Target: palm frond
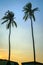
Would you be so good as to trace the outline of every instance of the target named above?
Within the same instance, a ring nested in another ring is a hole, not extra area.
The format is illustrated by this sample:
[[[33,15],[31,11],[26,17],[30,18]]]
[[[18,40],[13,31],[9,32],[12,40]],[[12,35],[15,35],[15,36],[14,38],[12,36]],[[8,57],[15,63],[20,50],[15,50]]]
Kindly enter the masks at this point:
[[[17,24],[14,20],[13,22],[17,28]]]
[[[9,20],[6,20],[1,23],[2,24],[3,24],[7,22]]]
[[[23,11],[28,10],[28,7],[23,7]]]
[[[25,8],[23,9],[24,13],[26,13],[30,12],[30,9]]]
[[[28,14],[25,14],[23,18],[24,20],[25,18],[25,22],[28,18]]]
[[[32,16],[34,21],[35,21],[35,18],[34,13]]]
[[[28,12],[30,12],[32,8],[32,4],[31,3],[27,3],[26,6],[23,7],[23,11]]]
[[[14,28],[14,22],[12,20],[12,25]]]
[[[9,29],[9,28],[11,24],[11,23],[10,21],[7,25],[7,29]]]
[[[38,6],[37,8],[35,8],[31,11],[33,12],[38,11]]]
[[[26,4],[26,7],[30,8],[31,10],[32,6],[31,2],[30,2]]]
[[[1,19],[8,19],[8,16],[5,16]]]

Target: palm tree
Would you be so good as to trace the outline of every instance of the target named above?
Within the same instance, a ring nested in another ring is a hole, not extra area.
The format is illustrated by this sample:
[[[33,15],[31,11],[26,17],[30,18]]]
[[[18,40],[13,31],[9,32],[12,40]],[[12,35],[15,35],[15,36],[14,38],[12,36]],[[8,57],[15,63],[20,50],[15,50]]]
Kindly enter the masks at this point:
[[[33,29],[33,25],[32,18],[35,22],[35,17],[34,12],[39,10],[37,9],[39,8],[36,8],[32,9],[32,4],[31,3],[27,3],[23,8],[24,14],[25,14],[23,18],[24,20],[25,18],[25,22],[29,17],[31,21],[31,25],[32,37],[33,47],[34,59],[34,63],[36,60],[35,55],[36,57],[35,52],[35,45],[34,38]]]
[[[5,16],[1,19],[4,20],[1,24],[7,23],[7,29],[9,29],[9,53],[8,59],[10,62],[10,53],[11,49],[10,48],[11,48],[10,44],[10,40],[11,30],[11,25],[14,26],[14,24],[17,28],[17,25],[15,21],[14,20],[14,13],[13,12],[8,10],[5,14]]]

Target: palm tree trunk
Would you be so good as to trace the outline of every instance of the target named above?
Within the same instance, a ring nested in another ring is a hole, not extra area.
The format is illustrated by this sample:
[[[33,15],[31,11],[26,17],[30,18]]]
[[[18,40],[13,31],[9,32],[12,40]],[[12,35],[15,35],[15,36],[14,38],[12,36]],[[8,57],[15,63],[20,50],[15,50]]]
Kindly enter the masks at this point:
[[[33,47],[34,59],[34,63],[36,61],[35,54],[35,44],[34,39],[33,28],[32,17],[31,19],[31,27],[32,35]]]
[[[11,31],[11,27],[9,27],[9,54],[8,60],[10,61],[10,53],[11,49],[10,48],[11,48],[10,43],[10,37]]]

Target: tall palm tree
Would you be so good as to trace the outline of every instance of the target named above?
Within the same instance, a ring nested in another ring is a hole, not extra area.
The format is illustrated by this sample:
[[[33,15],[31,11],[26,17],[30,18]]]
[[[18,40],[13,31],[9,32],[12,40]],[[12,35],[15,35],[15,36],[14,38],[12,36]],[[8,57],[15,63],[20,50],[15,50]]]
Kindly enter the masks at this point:
[[[31,21],[31,25],[32,37],[33,47],[34,59],[34,63],[36,61],[35,54],[35,45],[34,38],[33,29],[33,25],[32,18],[35,22],[35,14],[34,16],[35,11],[38,11],[38,8],[37,7],[33,9],[32,10],[32,6],[31,2],[29,3],[27,3],[23,8],[24,14],[25,14],[23,18],[24,20],[25,18],[25,22],[29,17]]]
[[[14,20],[14,13],[13,12],[8,10],[5,14],[5,16],[1,19],[4,20],[1,24],[7,23],[7,29],[9,29],[9,53],[8,59],[10,62],[10,53],[11,49],[10,48],[11,48],[10,44],[10,40],[11,30],[11,25],[14,26],[14,24],[17,28],[17,25],[15,21]]]

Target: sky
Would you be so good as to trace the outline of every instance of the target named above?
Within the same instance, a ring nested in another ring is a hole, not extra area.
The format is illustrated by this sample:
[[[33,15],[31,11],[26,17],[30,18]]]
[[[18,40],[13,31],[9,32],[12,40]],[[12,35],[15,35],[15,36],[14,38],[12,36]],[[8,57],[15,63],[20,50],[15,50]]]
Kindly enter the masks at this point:
[[[14,25],[14,28],[12,28],[11,33],[11,59],[12,61],[16,61],[20,63],[22,62],[29,61],[33,61],[33,48],[32,44],[33,46],[32,42],[31,29],[31,22],[29,18],[26,22],[23,20],[24,12],[22,11],[24,6],[29,2],[33,3],[32,4],[32,8],[38,7],[39,9],[39,11],[35,12],[36,21],[34,22],[33,20],[33,25],[34,29],[33,27],[34,31],[34,35],[35,43],[36,57],[36,61],[43,63],[43,49],[42,51],[43,47],[43,9],[42,4],[43,6],[43,0],[0,0],[0,55],[0,59],[8,59],[8,38],[9,32],[6,28],[6,24],[2,25],[1,26],[1,22],[4,20],[1,20],[1,19],[4,15],[7,10],[13,11],[15,15],[15,20],[17,24],[17,29]]]

